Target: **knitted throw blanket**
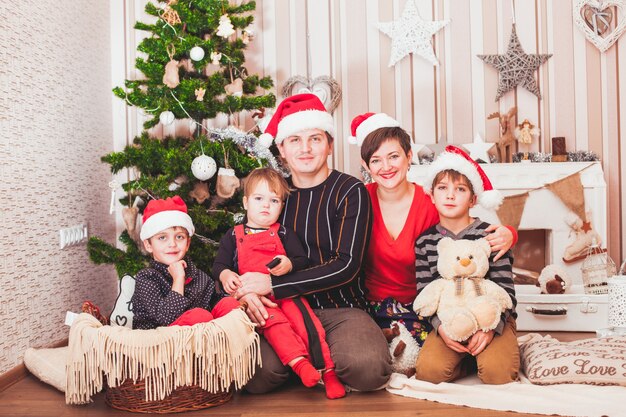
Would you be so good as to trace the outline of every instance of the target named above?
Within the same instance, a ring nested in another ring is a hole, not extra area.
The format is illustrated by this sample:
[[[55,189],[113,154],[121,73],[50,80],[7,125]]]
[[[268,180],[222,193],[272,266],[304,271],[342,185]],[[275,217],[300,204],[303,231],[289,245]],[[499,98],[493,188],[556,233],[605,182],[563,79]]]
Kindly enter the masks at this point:
[[[124,327],[104,326],[91,315],[83,313],[76,318],[70,330],[69,341],[70,356],[66,368],[66,404],[83,404],[91,401],[91,396],[103,389],[104,375],[109,387],[115,387],[128,379],[136,380],[145,379],[147,401],[161,400],[166,397],[177,387],[188,385],[197,385],[210,392],[226,391],[233,383],[237,390],[247,383],[253,375],[257,364],[261,365],[261,359],[258,334],[254,330],[255,325],[242,310],[237,309],[224,316],[210,322],[187,326],[162,327],[151,330],[133,330]]]

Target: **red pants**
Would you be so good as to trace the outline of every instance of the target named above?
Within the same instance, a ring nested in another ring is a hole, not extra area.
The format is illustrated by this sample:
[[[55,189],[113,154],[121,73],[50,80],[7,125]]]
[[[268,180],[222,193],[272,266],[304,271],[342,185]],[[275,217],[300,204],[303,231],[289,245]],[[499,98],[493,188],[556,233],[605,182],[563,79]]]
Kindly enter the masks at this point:
[[[309,348],[308,337],[301,311],[298,308],[292,299],[284,299],[282,300],[273,300],[278,304],[279,308],[267,308],[269,316],[265,326],[260,331],[274,350],[281,362],[285,365],[294,359],[301,356],[305,357],[309,356],[308,352]],[[330,355],[330,350],[326,340],[326,336],[325,331],[316,315],[313,312],[305,298],[303,296],[301,299],[317,330],[320,340],[322,355],[324,359],[325,369],[334,369],[334,364]]]
[[[199,323],[209,322],[215,318],[221,317],[240,306],[239,302],[234,297],[225,297],[217,303],[213,309],[210,312],[202,308],[194,308],[186,311],[177,318],[170,326],[178,325],[179,326],[190,326]]]

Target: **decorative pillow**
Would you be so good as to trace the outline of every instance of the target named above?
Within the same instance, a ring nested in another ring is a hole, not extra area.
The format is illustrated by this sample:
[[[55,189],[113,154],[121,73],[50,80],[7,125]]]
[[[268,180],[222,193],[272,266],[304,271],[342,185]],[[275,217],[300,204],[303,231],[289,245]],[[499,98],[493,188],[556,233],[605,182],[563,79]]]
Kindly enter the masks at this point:
[[[24,364],[31,373],[43,382],[53,386],[61,392],[65,392],[66,380],[66,366],[69,355],[69,349],[66,345],[65,347],[45,349],[28,348],[25,353],[24,358]]]
[[[112,326],[124,326],[132,329],[133,323],[133,315],[132,298],[135,288],[135,280],[133,276],[125,275],[120,281],[120,290],[110,317],[109,321]]]
[[[626,386],[626,337],[595,338],[568,342],[561,342],[549,336],[542,336],[538,334],[529,334],[519,338],[520,343],[521,366],[528,379],[534,384],[545,385],[567,383],[602,385],[617,385]]]

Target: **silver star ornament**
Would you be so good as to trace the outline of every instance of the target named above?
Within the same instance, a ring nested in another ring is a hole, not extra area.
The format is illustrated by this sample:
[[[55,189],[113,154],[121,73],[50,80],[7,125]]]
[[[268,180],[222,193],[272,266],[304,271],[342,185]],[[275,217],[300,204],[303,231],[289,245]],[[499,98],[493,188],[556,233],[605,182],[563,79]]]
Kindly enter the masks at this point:
[[[408,0],[406,3],[400,19],[390,22],[382,22],[378,23],[378,29],[392,39],[392,45],[390,58],[388,66],[393,66],[399,61],[410,53],[416,54],[427,60],[433,65],[439,65],[433,50],[432,41],[432,36],[449,23],[449,20],[433,21],[425,21],[420,18],[417,8],[413,0]]]
[[[539,66],[547,61],[553,54],[526,54],[523,49],[520,43],[516,33],[515,25],[513,23],[510,39],[506,53],[501,55],[497,54],[491,55],[477,55],[483,61],[497,69],[499,73],[499,83],[495,101],[498,101],[502,95],[520,85],[541,99],[541,95],[535,79],[535,74]]]

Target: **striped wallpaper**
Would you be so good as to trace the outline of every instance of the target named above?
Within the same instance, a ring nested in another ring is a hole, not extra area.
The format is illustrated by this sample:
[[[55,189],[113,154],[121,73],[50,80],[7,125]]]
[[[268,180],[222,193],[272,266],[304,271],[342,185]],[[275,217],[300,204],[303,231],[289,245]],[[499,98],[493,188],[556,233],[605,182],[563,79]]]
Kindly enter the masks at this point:
[[[249,72],[272,76],[279,90],[289,77],[299,75],[314,77],[329,74],[342,85],[343,99],[335,113],[337,139],[333,162],[335,168],[358,175],[359,155],[346,143],[351,118],[366,111],[385,112],[396,118],[418,143],[429,144],[445,139],[450,143],[459,144],[470,142],[476,132],[491,142],[498,138],[498,121],[486,119],[494,111],[506,112],[512,106],[517,106],[520,120],[527,118],[541,129],[541,134],[530,150],[549,152],[552,137],[565,136],[568,150],[590,150],[600,155],[608,187],[608,222],[610,254],[616,262],[626,259],[626,243],[623,238],[626,230],[626,181],[621,181],[626,163],[626,146],[621,146],[621,125],[626,122],[626,81],[626,65],[620,65],[620,56],[626,56],[626,43],[618,42],[604,54],[587,41],[572,19],[574,0],[257,0],[255,31],[257,35],[246,53]],[[376,28],[376,23],[399,19],[406,1],[415,1],[421,16],[427,20],[451,19],[450,23],[432,39],[440,65],[435,68],[422,58],[409,56],[393,67],[388,68],[391,40]],[[504,95],[500,102],[494,101],[498,83],[497,71],[483,62],[475,55],[505,53],[514,16],[521,45],[527,53],[553,53],[552,58],[539,68],[537,81],[543,97],[542,101],[522,88]],[[132,29],[135,20],[142,17],[146,0],[127,0],[119,7],[120,29],[125,31],[125,64],[114,65],[114,75],[135,77],[134,62],[136,45],[142,34]],[[119,122],[125,124],[115,139],[119,147],[140,130],[142,117],[132,110]],[[179,122],[177,127],[168,127],[163,134],[186,131],[185,122]]]

